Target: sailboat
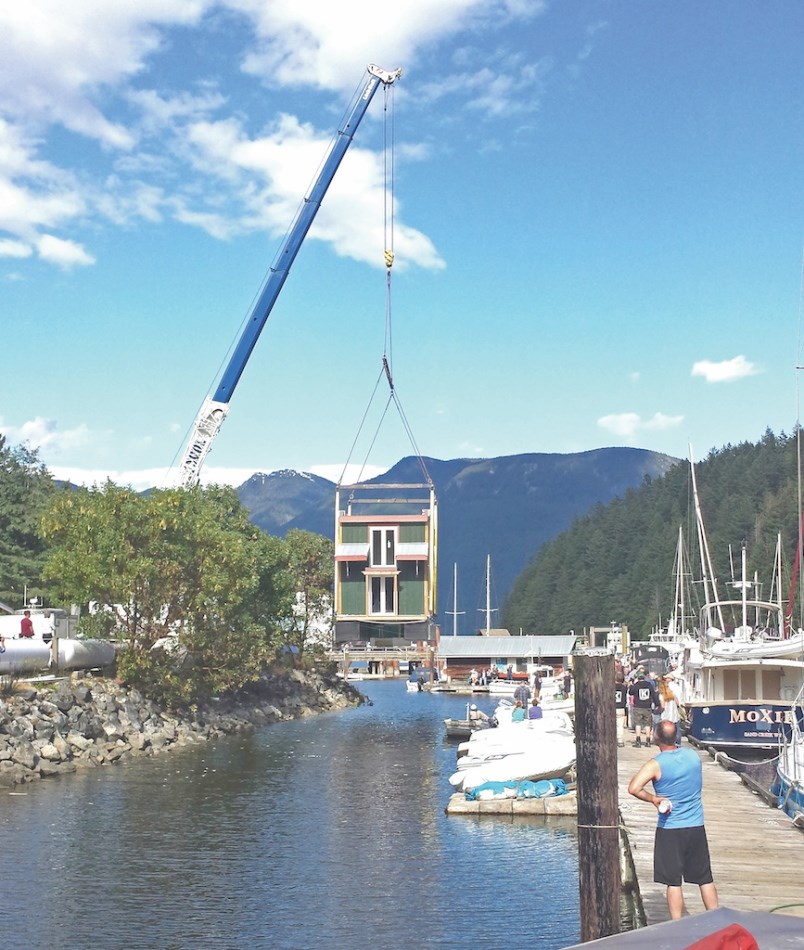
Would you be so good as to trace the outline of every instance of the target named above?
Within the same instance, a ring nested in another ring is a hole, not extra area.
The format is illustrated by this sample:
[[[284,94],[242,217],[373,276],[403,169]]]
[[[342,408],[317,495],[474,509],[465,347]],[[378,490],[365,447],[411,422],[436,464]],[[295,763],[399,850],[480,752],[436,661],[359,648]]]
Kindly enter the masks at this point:
[[[673,569],[674,585],[674,600],[671,615],[666,628],[653,631],[649,637],[649,644],[660,645],[667,650],[671,661],[676,661],[686,647],[694,643],[697,639],[692,631],[689,588],[690,584],[690,574],[683,534],[683,529],[680,525]]]
[[[686,692],[685,706],[689,721],[689,736],[699,744],[725,750],[734,757],[742,750],[762,750],[775,753],[783,739],[790,736],[795,710],[795,699],[804,686],[804,656],[799,649],[800,639],[785,637],[784,607],[780,595],[781,555],[777,555],[772,590],[777,592],[776,599],[762,600],[757,579],[748,580],[745,544],[741,552],[741,577],[732,584],[741,596],[731,599],[720,599],[709,552],[698,499],[693,467],[693,485],[704,585],[707,599],[701,610],[699,648],[685,651],[683,666]],[[793,655],[778,655],[785,649],[790,649]],[[782,642],[791,638],[794,642],[788,647]]]

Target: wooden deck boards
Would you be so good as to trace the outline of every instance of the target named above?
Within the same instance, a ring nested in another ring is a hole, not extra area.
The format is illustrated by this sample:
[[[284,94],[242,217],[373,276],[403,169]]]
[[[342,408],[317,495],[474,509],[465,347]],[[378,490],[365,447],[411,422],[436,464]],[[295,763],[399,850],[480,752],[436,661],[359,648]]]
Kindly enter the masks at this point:
[[[708,754],[698,750],[703,763],[704,787],[703,795],[705,820],[715,880],[721,905],[734,909],[770,911],[783,905],[799,903],[799,912],[804,909],[804,833],[794,827],[783,813],[767,805],[759,796],[744,785],[738,775],[723,768]],[[668,919],[664,887],[653,882],[653,845],[656,816],[655,808],[630,796],[627,791],[628,782],[643,762],[657,751],[656,747],[635,749],[628,743],[618,750],[618,777],[620,810],[629,839],[647,923],[654,924]],[[704,911],[697,886],[685,884],[684,891],[688,913],[696,914]]]

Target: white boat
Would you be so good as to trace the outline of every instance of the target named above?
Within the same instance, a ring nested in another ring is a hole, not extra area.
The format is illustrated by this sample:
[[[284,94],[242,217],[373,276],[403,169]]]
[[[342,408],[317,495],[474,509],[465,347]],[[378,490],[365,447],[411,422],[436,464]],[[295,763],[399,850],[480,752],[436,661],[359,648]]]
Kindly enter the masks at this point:
[[[565,716],[573,716],[575,711],[575,704],[574,697],[567,699],[562,698],[562,694],[556,693],[545,697],[542,693],[539,704],[544,715],[551,713],[561,714]],[[494,715],[499,726],[511,725],[511,717],[516,704],[505,698],[500,701],[495,709]],[[526,708],[526,718],[528,712]]]
[[[794,702],[790,736],[783,736],[777,766],[777,777],[771,791],[778,796],[778,807],[786,813],[797,827],[804,827],[804,688]]]
[[[519,727],[490,731],[503,734],[502,741],[474,742],[470,739],[466,744],[466,753],[458,757],[457,766],[459,771],[474,767],[490,761],[498,760],[504,756],[538,751],[546,736],[558,736],[565,739],[574,740],[572,729],[561,728],[545,720],[537,720]],[[480,735],[489,735],[487,731]]]
[[[564,777],[574,764],[576,756],[574,737],[545,733],[535,747],[527,751],[505,755],[479,763],[472,767],[460,769],[450,776],[450,784],[462,791],[470,790],[488,781],[504,781],[537,780]]]
[[[553,666],[534,664],[527,663],[527,676],[521,673],[517,674],[519,678],[510,680],[504,677],[493,680],[488,684],[488,691],[490,695],[508,697],[512,697],[518,686],[525,684],[532,689],[537,675],[541,682],[540,694],[543,699],[553,698],[561,693],[563,680],[555,677]]]
[[[498,749],[506,749],[515,747],[520,743],[528,741],[527,736],[537,737],[546,732],[553,732],[569,736],[574,736],[572,720],[565,712],[547,712],[538,720],[526,720],[520,723],[503,725],[493,729],[473,733],[469,739],[458,746],[458,754],[474,754],[477,749],[494,747]]]
[[[804,659],[804,630],[799,630],[785,638],[774,631],[756,629],[750,625],[736,628],[733,636],[715,640],[708,645],[708,654],[715,658],[728,659],[773,658]],[[758,605],[767,609],[775,609],[775,605],[770,604]]]
[[[735,583],[743,594],[740,600],[715,600],[703,606],[701,630],[706,631],[705,640],[697,656],[691,650],[684,660],[684,675],[687,685],[685,704],[690,723],[689,735],[701,744],[727,750],[731,756],[743,748],[775,751],[790,732],[795,699],[804,686],[804,659],[799,648],[800,634],[784,638],[785,619],[782,601],[749,598],[748,593],[757,584],[746,579],[746,551],[742,549],[742,580]],[[722,636],[725,630],[732,631],[731,637]]]

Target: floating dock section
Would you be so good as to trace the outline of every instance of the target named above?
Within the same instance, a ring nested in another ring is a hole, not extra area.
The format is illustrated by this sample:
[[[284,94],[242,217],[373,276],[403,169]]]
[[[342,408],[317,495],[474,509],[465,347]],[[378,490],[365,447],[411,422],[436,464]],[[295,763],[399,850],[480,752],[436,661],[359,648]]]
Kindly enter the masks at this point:
[[[474,801],[467,800],[464,793],[456,793],[451,796],[445,810],[448,815],[500,815],[509,817],[530,816],[577,816],[577,795],[574,790],[562,796],[548,796],[541,798],[504,798]]]

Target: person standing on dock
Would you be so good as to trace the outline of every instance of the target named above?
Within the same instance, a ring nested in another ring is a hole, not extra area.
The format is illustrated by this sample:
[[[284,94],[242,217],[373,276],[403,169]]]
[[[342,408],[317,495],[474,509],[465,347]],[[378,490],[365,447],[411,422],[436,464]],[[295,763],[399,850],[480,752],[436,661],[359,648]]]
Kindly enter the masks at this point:
[[[619,672],[615,674],[615,704],[616,726],[617,743],[618,747],[624,747],[624,733],[628,717],[628,703],[627,688],[625,684],[623,674]]]
[[[684,911],[683,881],[698,885],[705,910],[718,908],[718,895],[714,884],[702,805],[702,764],[697,752],[689,747],[680,748],[675,745],[675,724],[664,719],[655,727],[654,738],[660,750],[658,755],[644,764],[632,778],[628,786],[628,793],[657,807],[658,816],[654,847],[654,882],[666,885],[667,901],[671,920],[679,919]],[[646,787],[651,781],[654,791],[652,795]]]
[[[526,682],[522,682],[515,688],[513,696],[514,700],[518,700],[524,709],[527,709],[531,694],[530,688]]]
[[[650,738],[653,727],[653,709],[661,709],[661,703],[654,687],[646,678],[645,672],[640,669],[637,673],[636,678],[628,688],[628,696],[632,699],[634,712],[634,724],[636,736],[636,741],[632,744],[636,747],[642,747],[642,735],[644,730],[646,748],[650,743]]]
[[[675,683],[675,674],[671,671],[660,677],[658,690],[662,705],[661,719],[671,722],[676,726],[676,745],[680,745],[681,740],[680,705],[680,698]]]
[[[564,699],[569,699],[572,689],[572,673],[570,669],[568,669],[564,672],[563,681],[563,693]]]

